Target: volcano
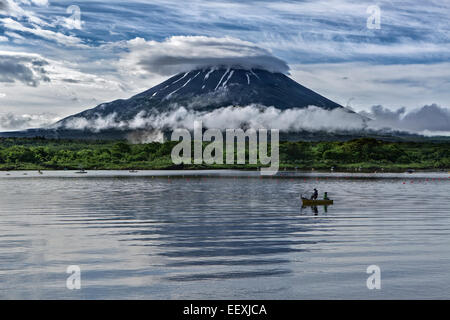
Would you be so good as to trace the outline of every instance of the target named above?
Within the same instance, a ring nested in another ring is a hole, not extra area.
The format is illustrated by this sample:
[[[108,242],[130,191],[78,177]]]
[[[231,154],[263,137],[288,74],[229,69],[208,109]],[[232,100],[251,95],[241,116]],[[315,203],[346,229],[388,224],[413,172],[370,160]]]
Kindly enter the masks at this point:
[[[340,105],[301,85],[284,74],[260,69],[211,67],[180,73],[152,88],[128,99],[121,99],[101,104],[96,107],[65,118],[46,128],[30,129],[24,131],[0,133],[0,137],[35,137],[75,139],[127,139],[137,142],[159,141],[168,137],[170,133],[179,123],[192,125],[195,120],[203,118],[225,120],[225,128],[233,128],[233,124],[227,116],[231,114],[231,120],[245,120],[237,125],[243,129],[250,127],[249,123],[261,113],[265,115],[263,120],[276,120],[278,125],[287,123],[293,125],[286,130],[280,130],[280,139],[295,141],[342,141],[363,137],[374,137],[386,140],[416,140],[422,137],[411,133],[396,131],[379,132],[365,128],[365,124],[371,120]],[[343,116],[348,120],[336,130],[336,125]],[[285,111],[284,117],[273,119]],[[304,110],[305,114],[299,117],[299,111]],[[248,113],[249,109],[258,111],[256,113]],[[318,114],[317,118],[311,118],[311,114]],[[219,126],[210,128],[224,128]],[[168,120],[173,122],[168,125]]]
[[[136,115],[142,112],[151,113],[165,112],[176,106],[183,106],[189,109],[208,111],[229,106],[244,106],[254,104],[265,106],[271,106],[282,110],[292,108],[305,108],[309,106],[315,106],[329,110],[343,107],[338,104],[301,85],[282,73],[274,73],[260,69],[252,70],[226,68],[210,68],[190,71],[178,74],[150,89],[125,100],[116,100],[112,102],[102,104],[94,108],[66,118],[58,123],[64,126],[75,118],[84,118],[90,120],[98,118],[104,118],[115,114],[115,121],[125,121],[133,119]]]
[[[80,138],[111,139],[124,138],[132,132],[142,128],[130,128],[127,124],[131,122],[138,116],[146,116],[162,114],[181,107],[191,111],[202,112],[209,112],[222,108],[233,106],[240,106],[257,105],[261,108],[272,107],[281,110],[313,106],[326,110],[332,110],[338,108],[346,109],[340,105],[303,86],[282,73],[271,72],[261,69],[252,69],[215,67],[194,70],[178,74],[144,92],[127,99],[121,99],[101,104],[96,107],[68,117],[61,120],[49,128],[31,129],[25,131],[4,133],[0,136],[38,136],[62,138]],[[87,123],[103,123],[100,128],[86,126]]]

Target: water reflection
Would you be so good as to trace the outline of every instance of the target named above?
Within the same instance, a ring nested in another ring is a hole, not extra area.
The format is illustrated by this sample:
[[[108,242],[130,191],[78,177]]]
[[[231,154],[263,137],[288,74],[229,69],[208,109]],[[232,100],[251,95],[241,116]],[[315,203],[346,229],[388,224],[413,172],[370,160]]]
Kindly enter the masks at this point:
[[[300,210],[300,214],[305,216],[310,215],[319,216],[319,212],[321,216],[323,216],[327,215],[329,206],[327,205],[315,206],[317,205],[308,206],[302,205]]]
[[[259,191],[263,193],[248,194],[248,189],[255,182],[227,180],[204,183],[200,178],[188,181],[172,181],[171,194],[149,193],[141,191],[139,196],[133,195],[136,203],[129,208],[122,208],[117,219],[135,221],[146,221],[145,227],[139,225],[131,226],[127,224],[123,231],[114,225],[115,232],[122,241],[134,246],[147,248],[149,256],[157,255],[163,259],[167,272],[166,279],[173,281],[189,281],[214,278],[227,279],[251,277],[276,276],[292,273],[291,258],[295,252],[299,255],[310,250],[319,241],[310,239],[310,235],[317,227],[315,220],[305,219],[298,220],[295,208],[287,207],[279,211],[276,205],[270,209],[264,205],[272,197],[266,193],[272,189],[265,186]],[[113,211],[123,203],[124,194],[105,204],[105,211]],[[187,266],[194,267],[185,272]],[[139,184],[148,182],[142,179]],[[169,182],[157,181],[158,184]]]
[[[24,176],[15,172],[0,179],[0,298],[178,298],[204,299],[249,298],[370,298],[374,295],[365,288],[365,270],[369,264],[380,264],[388,273],[382,297],[406,298],[421,293],[423,297],[446,297],[450,291],[450,251],[447,244],[450,240],[450,219],[448,215],[450,186],[449,179],[436,179],[432,188],[426,184],[403,184],[399,178],[379,179],[334,179],[320,180],[235,176],[150,176],[138,171],[132,177],[89,173],[80,178],[33,173]],[[313,184],[321,190],[327,190],[335,201],[333,206],[302,207],[299,193]],[[65,289],[66,267],[74,263],[82,268],[83,288],[79,293]]]

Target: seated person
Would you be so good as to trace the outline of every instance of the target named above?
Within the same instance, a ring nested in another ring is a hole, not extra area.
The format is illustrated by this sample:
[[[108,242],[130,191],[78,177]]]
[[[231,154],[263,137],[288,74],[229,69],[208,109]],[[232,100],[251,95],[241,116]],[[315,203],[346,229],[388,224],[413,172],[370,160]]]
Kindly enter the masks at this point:
[[[316,200],[318,197],[318,191],[315,187],[314,190],[314,192],[312,196],[311,195],[311,200]]]

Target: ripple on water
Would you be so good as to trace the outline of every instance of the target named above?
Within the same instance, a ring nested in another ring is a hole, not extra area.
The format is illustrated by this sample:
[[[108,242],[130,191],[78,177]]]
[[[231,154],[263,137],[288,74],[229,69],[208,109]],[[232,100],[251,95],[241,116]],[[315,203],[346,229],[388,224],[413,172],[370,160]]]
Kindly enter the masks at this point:
[[[260,298],[290,299],[311,298],[449,298],[450,241],[450,181],[445,174],[432,173],[408,175],[385,174],[382,179],[362,174],[348,178],[341,174],[297,174],[290,178],[258,178],[253,173],[231,172],[213,172],[203,172],[203,177],[193,177],[196,172],[182,172],[190,178],[168,177],[166,172],[140,172],[132,176],[123,172],[91,172],[81,178],[69,173],[46,172],[39,178],[31,172],[24,176],[15,172],[0,178],[0,298],[191,298],[195,299]],[[313,187],[328,191],[336,204],[325,209],[300,208],[299,193]],[[366,267],[375,263],[382,268],[383,289],[376,293],[365,288]],[[65,288],[67,265],[80,265],[82,272],[82,291],[73,292]],[[403,184],[405,177],[416,182]]]

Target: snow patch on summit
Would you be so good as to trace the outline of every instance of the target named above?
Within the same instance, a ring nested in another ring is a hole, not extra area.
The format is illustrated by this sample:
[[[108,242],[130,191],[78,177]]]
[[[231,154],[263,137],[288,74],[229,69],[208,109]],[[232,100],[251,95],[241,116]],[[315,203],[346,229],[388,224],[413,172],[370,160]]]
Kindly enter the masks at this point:
[[[216,70],[213,68],[211,69],[210,69],[208,73],[205,75],[204,80],[208,80],[209,77],[211,73],[212,73]]]
[[[224,78],[230,70],[229,67],[222,76],[220,80],[214,90],[217,90],[220,85],[222,82]]]
[[[234,70],[232,70],[229,75],[227,79],[222,85],[222,87],[225,87],[228,82],[233,75],[234,74]]]

